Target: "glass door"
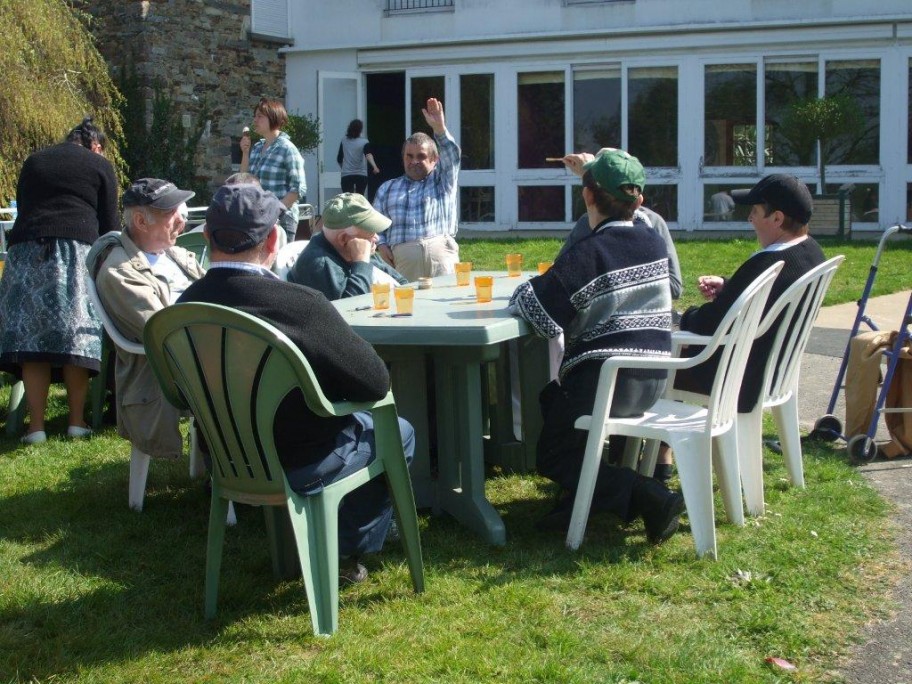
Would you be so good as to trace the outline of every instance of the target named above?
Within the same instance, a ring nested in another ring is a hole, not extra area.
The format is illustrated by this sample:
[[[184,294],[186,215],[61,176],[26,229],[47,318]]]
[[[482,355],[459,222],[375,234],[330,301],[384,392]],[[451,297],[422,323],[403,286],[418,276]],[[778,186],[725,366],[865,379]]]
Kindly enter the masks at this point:
[[[337,159],[338,149],[350,121],[356,118],[364,118],[363,108],[361,74],[357,72],[324,72],[320,71],[318,83],[318,110],[322,133],[322,140],[318,148],[319,184],[317,196],[308,199],[317,203],[315,209],[316,213],[320,213],[322,205],[332,197],[341,192],[341,172]]]

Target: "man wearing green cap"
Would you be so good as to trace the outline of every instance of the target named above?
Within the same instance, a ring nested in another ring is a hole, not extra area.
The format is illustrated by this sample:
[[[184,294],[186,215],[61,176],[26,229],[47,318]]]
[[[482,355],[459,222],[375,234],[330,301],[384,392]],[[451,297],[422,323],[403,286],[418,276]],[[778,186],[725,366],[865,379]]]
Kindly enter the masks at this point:
[[[554,509],[539,522],[540,529],[567,531],[585,450],[586,433],[573,427],[577,418],[592,412],[602,361],[615,355],[662,356],[670,355],[671,299],[667,250],[660,234],[632,220],[641,202],[646,173],[637,159],[621,150],[604,150],[593,159],[571,154],[567,166],[578,164],[582,172],[583,192],[591,233],[558,256],[550,270],[518,286],[510,301],[511,311],[527,320],[537,334],[550,340],[563,333],[567,347],[556,380],[548,384],[540,395],[544,422],[537,449],[537,467],[540,473],[559,484],[564,492]],[[610,511],[626,522],[641,516],[649,542],[660,543],[676,532],[684,505],[683,497],[656,480],[603,462],[598,473],[591,511]],[[664,393],[666,371],[620,370],[610,414],[617,416],[639,416]],[[611,439],[611,449],[623,448],[623,439]]]
[[[323,231],[315,235],[301,254],[288,275],[288,280],[321,291],[330,301],[369,293],[373,282],[388,282],[393,285],[406,283],[406,279],[376,253],[378,235],[389,228],[391,220],[374,209],[363,195],[355,193],[343,193],[329,200],[323,208]]]

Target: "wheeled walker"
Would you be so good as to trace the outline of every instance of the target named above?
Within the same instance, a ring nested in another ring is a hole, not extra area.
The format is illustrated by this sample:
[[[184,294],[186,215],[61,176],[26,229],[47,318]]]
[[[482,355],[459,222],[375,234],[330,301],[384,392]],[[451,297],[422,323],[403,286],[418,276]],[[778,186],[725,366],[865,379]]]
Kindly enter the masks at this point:
[[[882,329],[864,313],[876,278],[879,263],[887,241],[896,234],[912,235],[912,229],[903,225],[895,225],[885,231],[880,241],[861,297],[858,302],[858,310],[850,333],[827,409],[827,414],[818,419],[810,436],[824,441],[846,440],[847,436],[843,434],[843,423],[833,414],[840,390],[845,389],[844,382],[852,339],[858,336],[862,323],[874,332]],[[874,439],[877,431],[878,422],[882,413],[897,413],[912,412],[912,407],[885,408],[886,397],[900,359],[900,353],[905,347],[910,337],[910,325],[912,321],[912,294],[910,294],[894,343],[881,352],[887,364],[870,422],[866,433],[853,435],[847,439],[847,448],[850,458],[859,462],[871,462],[877,455],[878,449]]]

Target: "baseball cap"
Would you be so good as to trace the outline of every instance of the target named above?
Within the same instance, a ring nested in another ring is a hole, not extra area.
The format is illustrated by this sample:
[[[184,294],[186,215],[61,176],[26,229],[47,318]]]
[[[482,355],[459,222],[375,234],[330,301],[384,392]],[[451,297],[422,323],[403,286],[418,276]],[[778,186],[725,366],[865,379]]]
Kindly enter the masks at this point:
[[[206,212],[206,228],[213,243],[222,251],[229,254],[235,254],[251,249],[264,241],[277,223],[284,206],[273,194],[254,184],[237,184],[235,185],[224,185],[217,190]],[[226,239],[229,234],[232,239]]]
[[[380,233],[388,229],[392,223],[390,219],[374,209],[369,202],[363,195],[355,193],[343,193],[332,198],[324,205],[322,217],[324,228],[335,229],[341,229],[354,226],[373,233]]]
[[[638,159],[625,151],[617,149],[602,148],[593,160],[583,165],[583,170],[590,172],[598,185],[618,200],[630,203],[635,199],[621,189],[622,186],[629,185],[637,186],[642,192],[646,180],[644,168]]]
[[[195,193],[191,191],[180,190],[172,183],[161,179],[153,178],[141,178],[132,183],[122,196],[123,207],[134,206],[149,206],[157,209],[168,210],[173,209],[193,197]]]
[[[760,180],[753,188],[732,190],[731,197],[737,204],[750,205],[766,203],[802,224],[806,224],[810,221],[813,211],[813,204],[811,195],[805,183],[793,176],[786,174],[771,174]]]

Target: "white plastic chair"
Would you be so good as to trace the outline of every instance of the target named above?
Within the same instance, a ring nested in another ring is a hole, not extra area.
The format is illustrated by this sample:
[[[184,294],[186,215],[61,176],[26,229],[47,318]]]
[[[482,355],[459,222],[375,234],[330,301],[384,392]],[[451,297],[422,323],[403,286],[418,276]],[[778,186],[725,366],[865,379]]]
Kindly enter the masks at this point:
[[[777,319],[782,318],[766,366],[761,398],[751,413],[737,413],[738,437],[738,454],[744,498],[748,513],[755,516],[763,515],[765,508],[763,482],[762,415],[764,409],[770,409],[776,423],[789,478],[793,486],[804,487],[803,462],[799,428],[797,397],[801,358],[807,346],[813,326],[827,290],[844,256],[839,255],[811,270],[791,285],[777,300],[762,319],[758,328],[757,338],[766,333]]]
[[[288,274],[294,265],[301,253],[309,243],[309,240],[297,240],[287,244],[279,250],[272,269],[282,280],[288,280]]]
[[[151,456],[131,444],[130,469],[128,491],[128,506],[138,512],[142,511]],[[103,325],[105,331],[117,348],[129,353],[145,356],[145,349],[142,343],[134,342],[122,335],[106,311],[101,301],[91,274],[87,274],[86,279],[88,296]],[[205,464],[198,453],[195,427],[191,421],[191,440],[189,472],[191,478],[203,478],[206,474]],[[234,524],[236,520],[233,508],[229,510],[228,524]]]
[[[589,431],[585,454],[566,543],[572,551],[581,545],[587,523],[603,448],[610,435],[645,438],[654,442],[663,441],[671,445],[676,454],[681,484],[697,554],[717,557],[712,482],[712,471],[714,465],[729,519],[735,524],[743,525],[744,520],[738,469],[736,412],[738,395],[750,348],[772,285],[783,264],[779,261],[758,277],[732,305],[713,336],[690,335],[690,343],[705,345],[699,354],[691,358],[631,357],[613,357],[606,359],[602,366],[592,415],[580,417],[575,424],[576,428]],[[665,396],[680,395],[659,400],[640,417],[624,418],[609,417],[618,368],[634,368],[674,370],[696,366],[706,360],[721,347],[721,355],[708,406],[689,402],[684,393],[669,391]],[[713,450],[713,442],[726,444],[728,448]]]

